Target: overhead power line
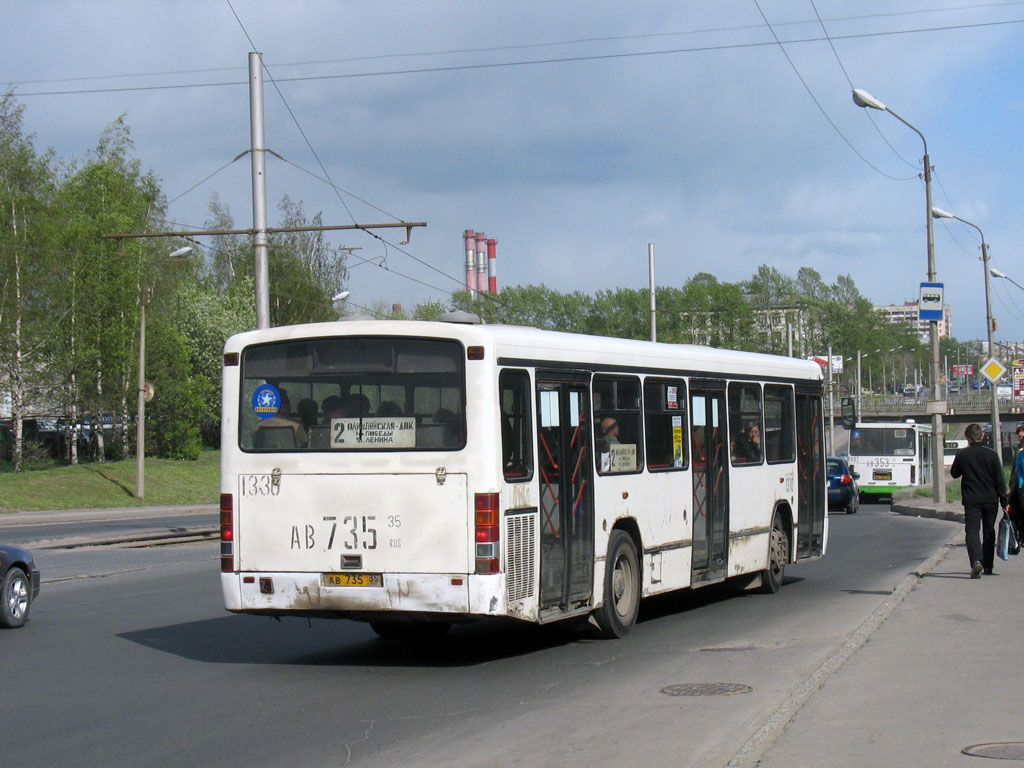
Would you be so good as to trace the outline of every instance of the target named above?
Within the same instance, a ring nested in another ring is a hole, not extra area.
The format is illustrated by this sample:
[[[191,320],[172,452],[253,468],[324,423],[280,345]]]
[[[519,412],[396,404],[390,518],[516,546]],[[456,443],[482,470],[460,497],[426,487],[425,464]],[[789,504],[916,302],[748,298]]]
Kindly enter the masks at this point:
[[[600,36],[562,40],[428,51],[386,53],[353,57],[280,63],[274,66],[286,67],[315,66],[389,59],[490,53],[511,50],[522,50],[608,42],[688,36],[726,32],[748,31],[764,28],[757,24],[744,24],[671,31],[624,35]],[[816,20],[799,20],[775,23],[776,28],[826,22],[838,23],[871,19],[900,17],[1022,5],[1024,0],[1005,0],[1001,2],[981,2],[941,8],[928,8],[833,17],[822,19],[815,8]],[[244,67],[224,66],[156,71],[152,72],[114,74],[55,78],[39,78],[8,82],[12,86],[81,81],[145,77],[160,77],[218,72],[245,71]]]
[[[370,72],[315,75],[278,78],[277,83],[316,81],[492,69],[604,60],[623,59],[728,50],[752,49],[770,46],[857,39],[997,27],[1024,23],[1024,19],[1007,20],[895,30],[835,35],[828,37],[803,37],[790,39],[724,44],[655,50],[559,57],[552,58],[386,70]],[[130,92],[208,88],[247,85],[247,80],[234,81],[79,89],[19,92],[18,97]]]

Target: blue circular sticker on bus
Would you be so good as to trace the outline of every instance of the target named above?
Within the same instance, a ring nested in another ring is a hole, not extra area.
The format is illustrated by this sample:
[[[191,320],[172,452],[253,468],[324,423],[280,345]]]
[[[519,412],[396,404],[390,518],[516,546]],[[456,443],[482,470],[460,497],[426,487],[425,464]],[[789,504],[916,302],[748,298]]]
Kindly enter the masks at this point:
[[[277,414],[281,406],[281,396],[279,390],[272,384],[267,383],[259,386],[252,395],[252,407],[257,416],[264,419],[273,417]]]

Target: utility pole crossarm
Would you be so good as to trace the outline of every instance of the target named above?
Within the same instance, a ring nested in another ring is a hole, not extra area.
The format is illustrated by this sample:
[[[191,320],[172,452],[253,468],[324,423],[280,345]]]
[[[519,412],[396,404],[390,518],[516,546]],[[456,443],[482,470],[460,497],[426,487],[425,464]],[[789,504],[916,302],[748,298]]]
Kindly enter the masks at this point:
[[[347,230],[364,230],[394,228],[404,228],[410,233],[412,228],[427,226],[427,222],[394,222],[388,223],[337,225],[323,225],[319,226],[268,228],[264,230],[269,234],[284,233]],[[202,236],[245,235],[253,236],[256,230],[250,229],[172,231],[132,233],[121,233],[101,235],[102,239],[181,237]]]

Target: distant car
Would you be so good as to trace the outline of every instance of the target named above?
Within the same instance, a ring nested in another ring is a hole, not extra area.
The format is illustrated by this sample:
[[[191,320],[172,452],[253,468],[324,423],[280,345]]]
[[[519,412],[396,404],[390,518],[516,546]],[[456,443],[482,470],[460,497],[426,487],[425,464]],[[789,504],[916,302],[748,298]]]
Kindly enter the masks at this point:
[[[854,514],[859,511],[859,488],[857,482],[859,475],[851,472],[846,458],[840,457],[828,457],[826,463],[826,473],[828,481],[828,509],[842,509],[848,514]]]
[[[33,556],[29,552],[18,547],[7,545],[0,545],[0,626],[8,628],[22,627],[28,619],[30,609],[40,590],[40,573],[35,564]]]

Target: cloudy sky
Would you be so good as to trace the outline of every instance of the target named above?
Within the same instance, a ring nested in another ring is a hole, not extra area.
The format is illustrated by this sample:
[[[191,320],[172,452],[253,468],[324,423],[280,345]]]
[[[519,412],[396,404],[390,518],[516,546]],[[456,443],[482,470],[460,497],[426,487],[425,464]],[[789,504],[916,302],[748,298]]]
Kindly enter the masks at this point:
[[[214,193],[229,205],[239,228],[252,224],[250,160],[231,161],[250,146],[247,53],[258,49],[265,59],[265,144],[283,158],[267,157],[267,195],[272,206],[286,194],[330,224],[426,221],[403,247],[404,231],[331,234],[331,243],[352,247],[351,301],[413,304],[446,297],[463,284],[463,229],[481,230],[498,240],[499,284],[545,284],[563,291],[647,287],[647,243],[656,244],[658,284],[679,286],[698,271],[732,282],[749,278],[762,263],[793,276],[802,265],[815,268],[827,282],[849,273],[863,294],[878,304],[916,299],[927,265],[922,140],[890,114],[854,106],[850,87],[866,89],[925,135],[934,169],[934,203],[982,227],[994,266],[1024,285],[1022,186],[1024,178],[1024,0],[658,0],[515,3],[486,0],[286,2],[260,0],[31,2],[4,0],[0,79],[15,90],[39,147],[84,159],[104,127],[125,113],[142,163],[162,178],[172,220],[181,228],[202,228]],[[958,339],[984,336],[984,283],[977,232],[956,222],[935,222],[936,263]],[[994,279],[991,297],[1001,340],[1024,340],[1024,289]]]

